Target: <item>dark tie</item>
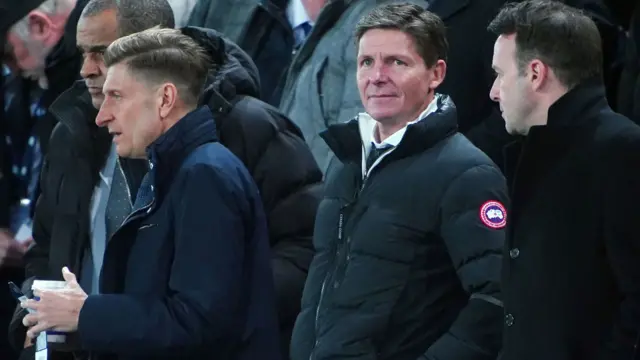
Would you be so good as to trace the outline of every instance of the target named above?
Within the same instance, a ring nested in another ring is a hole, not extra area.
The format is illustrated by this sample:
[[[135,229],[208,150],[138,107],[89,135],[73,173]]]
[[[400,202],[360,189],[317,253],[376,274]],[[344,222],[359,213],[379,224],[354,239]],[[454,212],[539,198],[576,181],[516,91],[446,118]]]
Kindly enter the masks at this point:
[[[107,243],[115,232],[122,224],[125,219],[130,213],[132,208],[131,199],[126,178],[119,159],[118,159],[114,170],[109,197],[105,211],[105,226]]]
[[[312,30],[312,26],[309,22],[305,22],[295,27],[294,31],[294,35],[296,42],[296,47],[299,47],[305,40],[311,31]]]
[[[366,159],[366,169],[369,170],[376,160],[385,153],[391,150],[394,146],[388,144],[384,144],[380,147],[376,147],[375,143],[371,143],[371,148],[368,155]]]

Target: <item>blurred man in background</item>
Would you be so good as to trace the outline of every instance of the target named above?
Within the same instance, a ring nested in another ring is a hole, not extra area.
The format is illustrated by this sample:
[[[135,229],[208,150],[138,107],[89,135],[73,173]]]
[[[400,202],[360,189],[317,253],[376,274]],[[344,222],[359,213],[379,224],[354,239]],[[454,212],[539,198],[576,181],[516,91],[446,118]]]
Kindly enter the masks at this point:
[[[20,265],[22,256],[31,243],[31,221],[34,204],[39,192],[39,175],[43,159],[48,149],[48,139],[56,121],[49,113],[49,106],[58,95],[72,84],[77,77],[81,57],[75,47],[75,28],[84,0],[4,1],[0,2],[1,75],[3,79],[0,94],[2,104],[0,114],[0,273],[3,280],[11,280],[19,283],[23,277],[23,270],[15,265]],[[14,355],[10,353],[4,335],[12,309],[15,305],[8,292],[0,292],[0,359],[12,359]]]

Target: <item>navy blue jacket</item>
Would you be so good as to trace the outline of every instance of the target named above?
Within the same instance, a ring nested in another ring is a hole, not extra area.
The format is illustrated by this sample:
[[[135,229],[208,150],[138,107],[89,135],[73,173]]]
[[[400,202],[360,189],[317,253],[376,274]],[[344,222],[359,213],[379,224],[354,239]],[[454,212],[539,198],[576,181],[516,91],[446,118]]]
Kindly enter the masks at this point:
[[[150,171],[142,182],[132,213],[108,243],[101,275],[101,295],[90,295],[81,309],[78,332],[81,348],[98,354],[99,359],[247,359],[280,359],[276,310],[265,217],[256,185],[241,161],[217,141],[215,123],[208,108],[202,107],[188,114],[149,147]]]

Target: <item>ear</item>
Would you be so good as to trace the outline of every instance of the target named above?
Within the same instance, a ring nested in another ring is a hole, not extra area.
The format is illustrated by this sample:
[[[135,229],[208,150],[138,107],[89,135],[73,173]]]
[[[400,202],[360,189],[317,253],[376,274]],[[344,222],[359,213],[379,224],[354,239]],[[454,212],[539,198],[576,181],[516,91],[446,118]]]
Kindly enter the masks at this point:
[[[429,84],[430,89],[434,90],[444,81],[446,74],[447,66],[445,60],[438,60],[437,63],[430,68],[433,74],[433,76]]]
[[[177,105],[178,97],[178,90],[173,83],[164,83],[159,87],[158,92],[158,101],[160,116],[162,119],[166,118]]]
[[[33,11],[28,14],[27,18],[29,30],[29,32],[32,38],[41,42],[43,42],[49,37],[53,27],[51,20],[46,14],[40,11]]]
[[[526,74],[527,78],[531,84],[534,91],[541,89],[549,76],[549,67],[538,59],[533,59],[527,66],[526,70]]]

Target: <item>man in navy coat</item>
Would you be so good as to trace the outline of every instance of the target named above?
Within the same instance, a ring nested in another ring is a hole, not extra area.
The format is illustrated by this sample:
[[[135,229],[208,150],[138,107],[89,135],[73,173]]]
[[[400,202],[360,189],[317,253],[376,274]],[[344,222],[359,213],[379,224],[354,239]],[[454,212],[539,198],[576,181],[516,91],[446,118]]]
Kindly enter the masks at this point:
[[[197,101],[212,60],[193,40],[174,29],[152,29],[119,39],[106,50],[104,57],[108,70],[103,90],[105,99],[96,120],[97,125],[109,128],[118,156],[130,158],[148,158],[151,169],[142,183],[132,210],[107,244],[100,281],[100,294],[87,296],[78,285],[74,275],[65,268],[62,272],[70,290],[66,292],[35,292],[41,301],[27,301],[23,306],[38,311],[23,318],[30,338],[47,329],[77,334],[80,349],[91,353],[91,359],[259,359],[279,359],[278,329],[265,218],[257,188],[241,161],[217,141],[214,121],[208,108],[197,108]]]

